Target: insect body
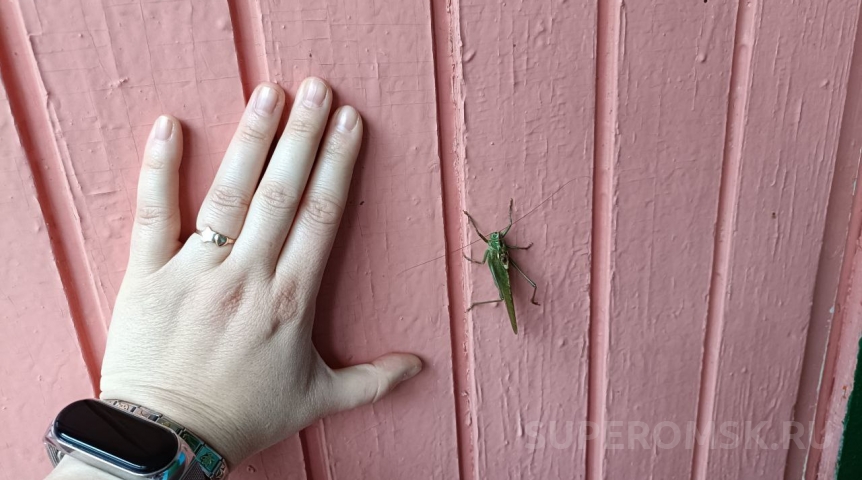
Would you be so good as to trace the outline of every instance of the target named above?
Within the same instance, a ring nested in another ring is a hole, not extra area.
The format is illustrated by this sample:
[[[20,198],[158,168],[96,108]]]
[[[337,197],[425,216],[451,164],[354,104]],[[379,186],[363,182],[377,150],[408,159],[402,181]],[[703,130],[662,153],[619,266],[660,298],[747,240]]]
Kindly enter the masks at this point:
[[[486,237],[479,230],[475,221],[469,213],[464,211],[470,223],[474,228],[481,239],[488,245],[482,261],[478,261],[465,255],[467,260],[480,265],[488,264],[495,284],[500,294],[500,299],[472,303],[467,312],[476,306],[483,304],[505,302],[512,329],[516,335],[518,331],[514,302],[512,295],[509,267],[511,266],[522,275],[533,288],[533,293],[531,301],[534,305],[540,305],[535,299],[537,291],[537,285],[521,269],[509,255],[509,250],[525,250],[530,248],[532,244],[522,247],[506,244],[504,238],[512,226],[512,216],[513,200],[510,200],[509,209],[509,224],[504,230],[492,232]]]

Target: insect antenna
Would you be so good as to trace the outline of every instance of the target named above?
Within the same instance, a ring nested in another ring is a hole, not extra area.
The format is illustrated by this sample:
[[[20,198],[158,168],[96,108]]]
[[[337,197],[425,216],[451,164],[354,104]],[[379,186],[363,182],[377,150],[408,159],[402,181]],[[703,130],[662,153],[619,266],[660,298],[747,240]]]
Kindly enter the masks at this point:
[[[513,225],[527,217],[533,213],[549,201],[564,188],[576,180],[587,177],[576,177],[566,182],[559,187],[538,204],[523,215],[516,219],[512,223]],[[449,255],[456,253],[477,243],[480,239],[477,239],[461,247],[413,266],[407,268],[398,273],[396,277],[410,270],[420,267],[437,260],[444,258]]]

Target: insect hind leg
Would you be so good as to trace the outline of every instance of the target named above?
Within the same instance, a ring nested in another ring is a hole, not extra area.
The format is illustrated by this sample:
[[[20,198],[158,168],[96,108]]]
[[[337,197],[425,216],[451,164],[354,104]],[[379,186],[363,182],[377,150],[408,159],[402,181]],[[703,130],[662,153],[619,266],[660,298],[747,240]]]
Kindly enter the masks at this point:
[[[537,284],[527,276],[515,262],[510,258],[509,262],[532,287],[533,289],[533,293],[531,299],[531,303],[535,305],[540,305],[535,299],[537,292]]]
[[[485,304],[498,303],[503,301],[503,298],[498,298],[500,299],[486,301],[476,302],[472,303],[468,309],[465,311],[467,312],[471,311],[476,306]]]

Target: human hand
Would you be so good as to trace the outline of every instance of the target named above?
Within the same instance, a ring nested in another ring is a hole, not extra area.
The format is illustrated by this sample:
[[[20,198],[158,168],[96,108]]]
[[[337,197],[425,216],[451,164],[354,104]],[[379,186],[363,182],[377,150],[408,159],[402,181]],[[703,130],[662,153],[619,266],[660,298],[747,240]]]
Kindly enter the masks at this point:
[[[197,229],[209,228],[237,241],[231,246],[203,242],[198,234],[179,242],[178,170],[182,151],[182,130],[175,118],[160,116],[148,140],[139,182],[129,264],[115,307],[101,377],[102,398],[122,399],[151,408],[186,426],[224,456],[232,468],[250,455],[294,433],[320,417],[377,400],[421,369],[421,360],[411,354],[387,354],[368,364],[337,370],[330,369],[319,356],[311,341],[316,295],[345,204],[353,168],[361,144],[363,124],[354,108],[340,107],[327,127],[333,92],[319,79],[307,79],[301,86],[287,124],[261,180],[261,173],[285,103],[284,91],[272,84],[260,85],[253,94],[197,218]]]

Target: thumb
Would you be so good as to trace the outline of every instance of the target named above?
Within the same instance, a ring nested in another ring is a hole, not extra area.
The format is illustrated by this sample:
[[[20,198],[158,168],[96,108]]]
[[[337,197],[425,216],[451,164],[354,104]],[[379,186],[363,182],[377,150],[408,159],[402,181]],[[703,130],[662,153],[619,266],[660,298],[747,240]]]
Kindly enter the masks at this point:
[[[333,412],[338,412],[375,402],[385,396],[400,383],[411,378],[420,372],[422,368],[422,361],[415,355],[403,353],[389,353],[378,358],[370,363],[357,365],[333,371],[332,390],[330,394],[333,402],[332,407]]]

